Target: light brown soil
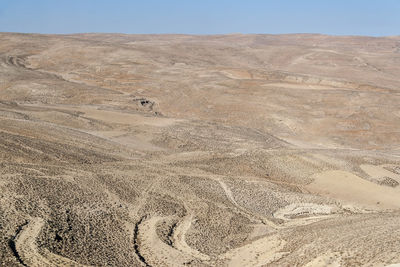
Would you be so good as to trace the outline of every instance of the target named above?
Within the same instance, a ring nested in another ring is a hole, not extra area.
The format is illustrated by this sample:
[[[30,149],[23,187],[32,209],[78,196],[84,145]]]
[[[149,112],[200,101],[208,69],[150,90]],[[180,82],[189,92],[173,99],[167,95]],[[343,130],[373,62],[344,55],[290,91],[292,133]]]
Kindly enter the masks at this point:
[[[400,105],[400,38],[336,37],[320,35],[238,35],[216,36],[90,34],[68,35],[45,35],[0,33],[0,266],[383,266],[400,263]]]

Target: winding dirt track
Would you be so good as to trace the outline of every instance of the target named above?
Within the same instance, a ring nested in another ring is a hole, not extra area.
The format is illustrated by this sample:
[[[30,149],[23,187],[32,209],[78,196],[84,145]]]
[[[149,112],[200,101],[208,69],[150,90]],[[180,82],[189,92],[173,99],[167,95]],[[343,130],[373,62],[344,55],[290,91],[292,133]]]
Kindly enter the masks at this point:
[[[210,261],[210,257],[196,250],[189,246],[186,242],[186,234],[190,228],[193,220],[194,220],[194,218],[193,213],[189,215],[185,216],[175,228],[173,234],[173,246],[180,251],[189,255],[193,258],[204,262],[208,262]]]
[[[43,219],[39,218],[31,218],[29,222],[23,227],[16,237],[15,241],[15,245],[16,251],[21,259],[21,263],[26,266],[38,267],[45,266],[73,266],[82,267],[87,266],[78,263],[74,261],[58,255],[54,254],[50,252],[45,248],[40,251],[37,245],[37,238],[41,230],[45,223]]]

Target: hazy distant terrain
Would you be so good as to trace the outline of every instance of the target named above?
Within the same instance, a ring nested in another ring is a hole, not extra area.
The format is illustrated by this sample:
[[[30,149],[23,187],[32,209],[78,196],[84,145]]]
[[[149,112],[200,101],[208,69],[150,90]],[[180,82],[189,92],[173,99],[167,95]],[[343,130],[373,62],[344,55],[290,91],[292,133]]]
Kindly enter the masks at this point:
[[[231,35],[211,36],[90,34],[66,35],[0,34],[0,266],[328,266],[384,266],[400,262],[400,37],[338,37],[319,35]]]

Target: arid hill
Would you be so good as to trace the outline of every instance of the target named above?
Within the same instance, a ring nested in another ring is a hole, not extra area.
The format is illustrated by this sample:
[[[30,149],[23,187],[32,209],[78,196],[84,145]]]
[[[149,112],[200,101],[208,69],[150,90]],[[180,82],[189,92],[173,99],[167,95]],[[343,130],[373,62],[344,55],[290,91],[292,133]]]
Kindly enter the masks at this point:
[[[284,35],[226,35],[214,36],[97,34],[51,35],[0,33],[0,266],[384,266],[400,262],[400,37],[344,37],[306,34]]]

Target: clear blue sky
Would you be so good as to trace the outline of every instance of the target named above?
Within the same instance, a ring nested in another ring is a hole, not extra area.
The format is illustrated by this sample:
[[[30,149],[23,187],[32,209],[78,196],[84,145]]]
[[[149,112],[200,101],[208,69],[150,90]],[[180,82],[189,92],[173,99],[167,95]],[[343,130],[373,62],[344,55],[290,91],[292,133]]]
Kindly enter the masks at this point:
[[[400,0],[263,0],[124,0],[0,0],[0,31],[13,32],[62,33],[101,32],[136,33],[178,33],[201,34],[242,33],[320,33],[340,35],[369,35],[373,36],[392,35],[400,35]]]

